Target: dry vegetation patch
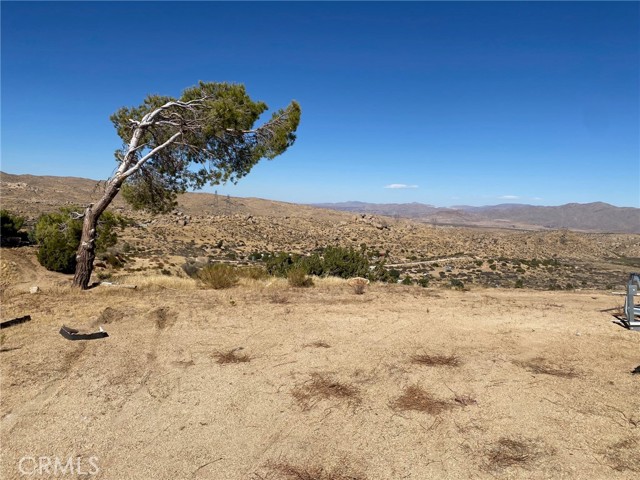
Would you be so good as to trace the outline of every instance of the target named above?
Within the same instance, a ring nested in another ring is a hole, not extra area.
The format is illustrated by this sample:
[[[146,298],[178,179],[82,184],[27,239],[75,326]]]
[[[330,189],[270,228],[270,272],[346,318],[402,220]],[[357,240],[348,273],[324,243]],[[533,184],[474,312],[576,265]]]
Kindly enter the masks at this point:
[[[518,361],[513,363],[519,366],[534,374],[541,374],[559,377],[562,378],[576,378],[581,375],[574,369],[570,367],[559,367],[551,364],[545,359],[541,357],[537,357],[527,361]]]
[[[370,282],[368,279],[360,277],[355,277],[348,280],[347,282],[352,288],[354,293],[359,295],[364,294],[366,287]]]
[[[288,462],[270,462],[265,466],[277,475],[275,478],[279,478],[285,480],[366,480],[366,477],[352,471],[345,465],[331,469],[315,465],[294,465]]]
[[[233,266],[219,263],[219,264],[208,265],[200,270],[198,273],[198,277],[203,283],[207,287],[215,289],[223,289],[230,288],[236,285],[239,280],[237,269]]]
[[[416,354],[411,356],[411,363],[420,365],[429,366],[445,366],[456,367],[460,365],[460,359],[455,355],[438,355],[420,354]]]
[[[418,385],[413,385],[405,388],[402,394],[390,403],[390,407],[395,410],[408,411],[415,411],[424,412],[433,415],[439,414],[446,410],[453,408],[453,403],[438,399]]]
[[[539,461],[543,457],[548,453],[540,441],[534,439],[501,437],[487,452],[485,468],[488,470],[499,470],[511,467],[529,468]]]
[[[640,456],[637,454],[640,449],[640,440],[636,437],[629,437],[629,438],[622,440],[611,445],[604,454],[608,464],[616,471],[625,471],[640,472]]]
[[[242,350],[242,346],[228,351],[221,351],[215,352],[211,355],[216,359],[218,364],[226,364],[245,363],[250,362],[251,358],[248,354],[238,352]]]
[[[331,378],[326,374],[318,373],[312,374],[310,380],[292,390],[292,394],[296,401],[306,409],[313,408],[319,401],[331,399],[342,401],[352,404],[357,404],[361,401],[359,389],[350,384],[339,382]]]

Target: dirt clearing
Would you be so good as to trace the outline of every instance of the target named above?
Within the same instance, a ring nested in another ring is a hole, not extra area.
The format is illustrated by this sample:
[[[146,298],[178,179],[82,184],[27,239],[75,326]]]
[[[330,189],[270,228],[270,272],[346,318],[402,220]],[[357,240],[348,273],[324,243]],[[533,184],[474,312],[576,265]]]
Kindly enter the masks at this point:
[[[84,478],[115,479],[418,479],[511,478],[631,479],[640,475],[638,460],[640,431],[638,404],[640,377],[631,373],[640,363],[640,334],[617,327],[604,309],[615,307],[619,298],[596,292],[535,292],[524,290],[479,289],[469,292],[371,284],[360,296],[345,282],[316,280],[314,288],[296,289],[268,281],[217,291],[150,282],[135,290],[101,287],[82,292],[51,284],[36,294],[9,292],[4,294],[2,319],[30,314],[32,321],[3,330],[1,415],[2,443],[2,479],[26,478],[19,469],[34,471],[35,463],[19,463],[24,456],[80,460]],[[101,340],[70,342],[57,333],[63,323],[76,327],[103,326],[111,336]]]

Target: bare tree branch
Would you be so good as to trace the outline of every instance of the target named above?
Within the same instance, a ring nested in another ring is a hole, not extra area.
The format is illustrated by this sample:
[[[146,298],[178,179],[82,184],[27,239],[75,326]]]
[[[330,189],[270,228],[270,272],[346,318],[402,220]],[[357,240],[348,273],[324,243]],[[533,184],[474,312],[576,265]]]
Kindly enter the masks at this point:
[[[182,132],[178,132],[173,135],[166,141],[152,150],[139,160],[131,167],[120,175],[122,176],[120,177],[127,178],[141,168],[143,164],[156,154],[173,143],[174,141],[182,135]]]

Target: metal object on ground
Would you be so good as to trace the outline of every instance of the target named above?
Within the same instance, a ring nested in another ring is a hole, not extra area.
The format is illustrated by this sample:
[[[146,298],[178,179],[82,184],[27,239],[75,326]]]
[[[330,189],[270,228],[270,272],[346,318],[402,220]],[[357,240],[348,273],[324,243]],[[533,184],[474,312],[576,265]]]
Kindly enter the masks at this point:
[[[624,307],[624,313],[626,318],[621,320],[627,328],[638,331],[640,331],[640,305],[636,305],[634,302],[634,296],[637,295],[640,289],[640,273],[631,273],[628,281]]]
[[[109,336],[107,332],[102,329],[102,327],[99,327],[99,331],[89,333],[63,325],[61,328],[59,333],[64,337],[69,340],[88,340],[95,339],[104,338]]]
[[[30,315],[26,315],[26,316],[14,318],[15,319],[8,320],[1,323],[0,324],[0,329],[3,329],[8,327],[26,322],[31,320],[31,319]]]

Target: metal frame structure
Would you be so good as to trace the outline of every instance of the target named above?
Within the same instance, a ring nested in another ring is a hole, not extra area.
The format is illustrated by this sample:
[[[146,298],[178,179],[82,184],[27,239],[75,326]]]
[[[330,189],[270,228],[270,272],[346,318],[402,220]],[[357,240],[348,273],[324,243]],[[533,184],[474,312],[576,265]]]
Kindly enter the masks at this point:
[[[624,312],[626,319],[622,320],[629,329],[633,330],[640,331],[640,305],[635,305],[634,300],[634,296],[637,295],[640,289],[640,273],[631,273],[628,281],[624,307]]]

